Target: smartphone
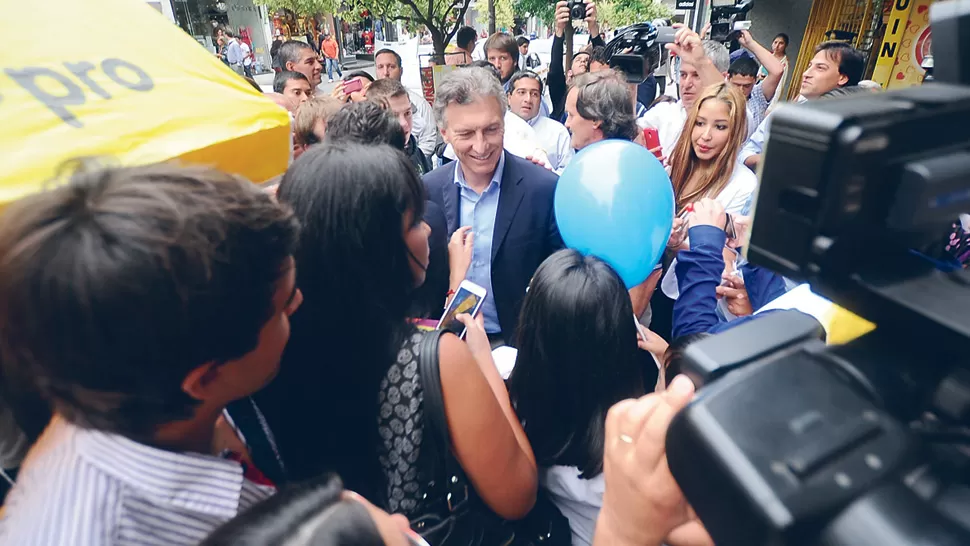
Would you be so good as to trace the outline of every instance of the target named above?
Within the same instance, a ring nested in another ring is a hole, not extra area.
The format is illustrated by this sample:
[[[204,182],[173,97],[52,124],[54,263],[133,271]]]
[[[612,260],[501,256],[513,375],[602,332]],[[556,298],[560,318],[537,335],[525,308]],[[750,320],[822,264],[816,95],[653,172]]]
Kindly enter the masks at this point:
[[[452,332],[464,339],[466,327],[455,317],[460,314],[470,314],[474,319],[480,311],[486,295],[486,289],[470,281],[463,280],[438,323],[436,330],[444,330]]]
[[[355,78],[346,82],[343,89],[345,94],[348,95],[354,92],[360,91],[363,85],[360,78]]]
[[[728,240],[737,238],[737,232],[732,215],[730,213],[726,213],[726,217],[725,232]]]
[[[645,128],[643,131],[645,146],[648,150],[657,150],[652,153],[659,159],[663,158],[663,153],[660,142],[658,129],[652,128]]]

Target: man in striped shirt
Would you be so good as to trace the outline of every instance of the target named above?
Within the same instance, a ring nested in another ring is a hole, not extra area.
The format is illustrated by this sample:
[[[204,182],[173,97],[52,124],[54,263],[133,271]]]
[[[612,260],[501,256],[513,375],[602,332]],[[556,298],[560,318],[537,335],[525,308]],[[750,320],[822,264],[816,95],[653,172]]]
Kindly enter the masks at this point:
[[[162,544],[193,545],[242,510],[276,492],[271,483],[236,457],[215,455],[214,429],[227,403],[257,391],[275,376],[289,333],[288,317],[301,303],[291,255],[299,232],[294,216],[249,182],[207,169],[157,165],[78,172],[65,185],[24,199],[8,207],[0,231],[0,357],[4,376],[29,379],[53,405],[54,418],[27,456],[0,521],[0,543],[27,546]]]

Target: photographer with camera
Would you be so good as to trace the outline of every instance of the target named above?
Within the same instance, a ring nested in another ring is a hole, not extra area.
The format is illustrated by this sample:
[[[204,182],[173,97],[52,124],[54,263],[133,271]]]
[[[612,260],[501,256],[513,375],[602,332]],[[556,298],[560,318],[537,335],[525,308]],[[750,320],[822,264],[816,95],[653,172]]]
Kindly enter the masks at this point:
[[[561,0],[556,3],[555,20],[555,33],[551,49],[550,65],[547,80],[551,102],[553,109],[550,117],[561,122],[565,122],[565,102],[568,86],[573,78],[589,71],[590,56],[587,51],[574,52],[571,66],[567,74],[564,65],[564,35],[566,26],[575,19],[573,11],[579,11],[580,2]],[[585,2],[586,16],[585,21],[589,30],[591,47],[602,46],[606,45],[599,35],[599,26],[596,16],[596,5],[592,2]]]

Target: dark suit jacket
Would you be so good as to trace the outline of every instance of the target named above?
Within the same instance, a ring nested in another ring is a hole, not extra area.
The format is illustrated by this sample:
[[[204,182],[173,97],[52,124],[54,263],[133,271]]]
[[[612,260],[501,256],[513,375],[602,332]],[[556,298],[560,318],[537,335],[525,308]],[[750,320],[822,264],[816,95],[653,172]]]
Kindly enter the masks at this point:
[[[550,255],[564,246],[555,219],[553,206],[554,194],[558,176],[551,172],[528,161],[505,152],[505,161],[491,250],[491,283],[499,320],[506,341],[513,344],[520,309],[529,283],[538,266]],[[447,220],[449,238],[460,226],[460,194],[454,178],[457,162],[452,162],[425,175],[423,179],[428,193],[428,199],[441,207]]]

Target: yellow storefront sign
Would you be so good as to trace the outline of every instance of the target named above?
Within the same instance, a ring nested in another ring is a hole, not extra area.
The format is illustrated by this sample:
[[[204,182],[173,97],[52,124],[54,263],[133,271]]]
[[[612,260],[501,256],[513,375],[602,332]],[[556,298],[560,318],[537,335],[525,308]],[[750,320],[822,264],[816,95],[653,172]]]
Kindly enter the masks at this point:
[[[877,82],[885,88],[889,83],[893,67],[900,50],[900,44],[906,31],[914,0],[895,0],[882,42],[879,48],[877,62],[873,73],[872,80]]]
[[[29,5],[29,20],[11,15],[25,11],[23,2],[0,0],[0,33],[4,44],[0,52],[0,206],[42,188],[64,162],[74,158],[103,156],[119,164],[144,164],[176,158],[186,163],[207,164],[261,183],[285,171],[289,157],[289,115],[146,3],[133,0],[50,0]]]

